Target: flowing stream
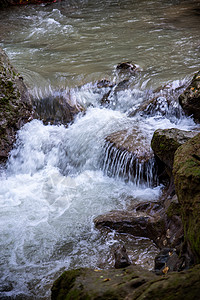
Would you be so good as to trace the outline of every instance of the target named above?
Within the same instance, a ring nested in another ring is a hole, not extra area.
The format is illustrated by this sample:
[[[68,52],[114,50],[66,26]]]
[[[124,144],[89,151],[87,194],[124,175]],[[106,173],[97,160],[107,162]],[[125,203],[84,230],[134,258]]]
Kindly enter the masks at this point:
[[[102,163],[106,136],[118,130],[136,128],[149,142],[156,128],[178,128],[188,130],[198,127],[191,118],[185,117],[177,102],[179,92],[175,89],[189,82],[193,73],[200,68],[200,22],[198,1],[127,1],[112,0],[106,1],[75,1],[70,0],[48,5],[35,5],[6,8],[0,11],[0,45],[6,50],[12,63],[22,75],[32,95],[40,101],[46,97],[61,95],[75,104],[81,104],[87,112],[79,114],[70,126],[43,125],[41,121],[35,120],[25,125],[18,133],[17,141],[6,166],[0,169],[0,299],[50,299],[50,289],[54,280],[66,269],[81,267],[89,267],[100,268],[114,266],[111,253],[114,245],[124,243],[132,261],[149,269],[153,269],[153,261],[157,248],[147,239],[119,235],[114,232],[102,234],[94,228],[93,218],[114,209],[128,209],[132,205],[145,201],[155,201],[159,198],[162,187],[150,185],[144,182],[125,181],[118,176],[107,176]],[[111,99],[110,105],[103,107],[100,102],[107,88],[97,89],[96,81],[106,79],[118,83],[126,77],[116,72],[116,65],[122,61],[132,61],[141,67],[139,75],[131,77],[129,87],[121,90]],[[131,112],[147,100],[155,88],[167,84],[172,103],[167,109],[161,96],[161,109],[149,115],[136,114],[131,117]],[[167,113],[161,114],[163,108]]]

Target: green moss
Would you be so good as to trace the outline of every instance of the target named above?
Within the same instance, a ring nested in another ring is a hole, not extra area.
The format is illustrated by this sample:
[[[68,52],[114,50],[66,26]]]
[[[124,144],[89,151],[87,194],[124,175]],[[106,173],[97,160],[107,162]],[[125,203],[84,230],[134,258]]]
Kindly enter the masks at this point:
[[[175,215],[176,215],[180,216],[181,214],[181,208],[179,203],[171,203],[166,212],[167,216],[170,218]]]
[[[51,290],[52,292],[52,300],[56,299],[57,300],[62,300],[69,299],[71,298],[67,298],[68,293],[73,286],[74,283],[76,278],[81,275],[81,269],[76,269],[78,270],[72,270],[66,271],[55,281],[53,286]],[[71,299],[73,299],[72,297]]]

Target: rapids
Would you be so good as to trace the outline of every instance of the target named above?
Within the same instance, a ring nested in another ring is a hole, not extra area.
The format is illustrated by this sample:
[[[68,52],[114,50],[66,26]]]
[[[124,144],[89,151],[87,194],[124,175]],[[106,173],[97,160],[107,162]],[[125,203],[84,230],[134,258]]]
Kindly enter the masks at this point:
[[[117,176],[108,176],[102,163],[102,156],[105,150],[105,137],[115,131],[137,127],[150,142],[153,132],[158,128],[167,128],[174,127],[186,130],[194,129],[196,125],[191,118],[186,118],[176,100],[180,91],[170,93],[188,82],[193,73],[200,68],[199,59],[200,39],[198,14],[195,14],[195,1],[164,1],[154,0],[149,2],[143,1],[75,1],[69,0],[50,5],[14,7],[0,11],[0,44],[7,52],[13,64],[21,73],[33,96],[39,100],[50,95],[61,95],[68,99],[69,92],[71,101],[81,104],[86,110],[85,114],[80,113],[69,127],[50,125],[44,126],[41,121],[35,120],[25,125],[18,133],[17,140],[6,166],[0,168],[0,299],[50,299],[50,289],[54,280],[66,269],[84,266],[97,268],[112,266],[111,252],[114,245],[120,242],[124,242],[132,261],[149,269],[153,269],[153,260],[157,249],[150,241],[117,234],[113,232],[103,235],[93,227],[93,219],[97,216],[113,209],[125,209],[136,203],[147,200],[156,201],[161,193],[162,186],[151,186],[143,182],[126,181]],[[124,60],[132,60],[142,68],[142,72],[131,78],[130,87],[120,91],[111,98],[110,106],[102,107],[100,101],[107,88],[97,89],[95,84],[97,80],[106,78],[117,83],[124,79],[115,70],[117,63]],[[131,118],[131,112],[147,100],[154,88],[169,83],[169,93],[173,99],[169,113],[164,115],[158,112],[148,115],[135,114]]]

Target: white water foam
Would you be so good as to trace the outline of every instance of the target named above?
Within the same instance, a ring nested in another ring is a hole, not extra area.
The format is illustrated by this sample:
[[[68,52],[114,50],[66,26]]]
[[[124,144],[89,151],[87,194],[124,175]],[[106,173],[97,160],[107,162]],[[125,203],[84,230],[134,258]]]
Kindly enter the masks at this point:
[[[153,189],[136,187],[135,185],[104,176],[98,167],[98,162],[104,142],[104,137],[112,131],[128,127],[133,122],[123,114],[117,111],[95,108],[89,108],[84,117],[78,117],[74,124],[67,128],[63,126],[45,126],[39,121],[35,120],[25,126],[19,131],[16,147],[11,153],[7,168],[1,177],[0,202],[1,254],[1,289],[4,296],[24,295],[43,299],[50,296],[50,287],[54,279],[62,272],[64,267],[69,268],[81,266],[88,266],[95,267],[100,256],[109,255],[110,248],[113,243],[117,243],[117,239],[113,236],[103,237],[94,229],[93,218],[100,214],[107,212],[113,209],[125,209],[127,203],[159,198],[160,188]]]

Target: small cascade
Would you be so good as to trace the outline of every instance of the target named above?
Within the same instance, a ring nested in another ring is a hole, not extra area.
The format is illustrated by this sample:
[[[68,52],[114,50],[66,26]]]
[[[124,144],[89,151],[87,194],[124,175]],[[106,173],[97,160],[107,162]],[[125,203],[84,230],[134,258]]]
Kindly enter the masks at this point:
[[[116,143],[116,134],[119,138],[119,134],[123,135],[125,131],[120,131],[106,138],[103,152],[102,165],[103,172],[107,175],[111,177],[115,177],[122,178],[126,181],[130,181],[137,185],[140,185],[144,183],[149,187],[153,186],[156,182],[156,173],[155,160],[151,151],[140,149],[136,148],[131,150],[124,141],[120,143]]]

